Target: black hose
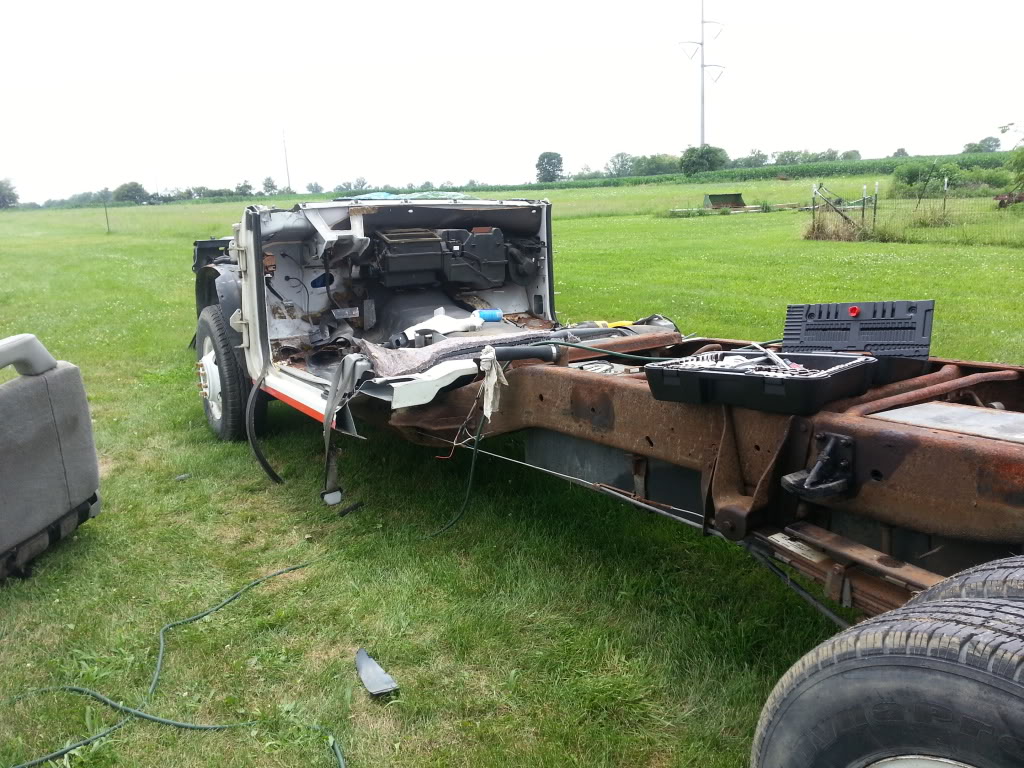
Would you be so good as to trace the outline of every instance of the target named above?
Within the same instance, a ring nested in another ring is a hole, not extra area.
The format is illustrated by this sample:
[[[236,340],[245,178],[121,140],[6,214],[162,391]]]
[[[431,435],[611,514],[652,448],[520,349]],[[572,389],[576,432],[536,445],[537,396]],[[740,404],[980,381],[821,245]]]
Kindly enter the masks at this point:
[[[256,435],[255,424],[255,412],[256,400],[260,393],[265,373],[252,385],[246,404],[246,432],[249,444],[255,457],[263,470],[274,483],[283,484],[285,480],[273,469],[260,446]]]
[[[619,352],[581,344],[552,339],[548,341],[535,342],[530,346],[535,346],[543,344],[552,344],[600,353],[605,356],[611,356],[630,360],[648,362],[679,359],[676,357],[666,357],[644,356]]]

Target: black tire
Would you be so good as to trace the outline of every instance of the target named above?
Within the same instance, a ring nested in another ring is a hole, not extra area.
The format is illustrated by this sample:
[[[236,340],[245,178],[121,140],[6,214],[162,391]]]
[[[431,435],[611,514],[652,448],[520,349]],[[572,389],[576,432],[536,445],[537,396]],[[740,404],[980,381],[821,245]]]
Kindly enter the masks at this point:
[[[993,598],[1013,600],[1024,600],[1024,556],[1014,556],[978,565],[954,575],[918,594],[909,603],[918,604],[951,598]]]
[[[778,683],[762,711],[752,751],[751,768],[867,768],[886,758],[908,756],[940,758],[973,768],[1009,768],[1024,765],[1024,683],[1017,676],[1024,667],[1024,603],[986,599],[947,599],[902,607],[849,628],[816,648],[790,669]]]
[[[196,338],[196,349],[197,361],[202,361],[206,353],[212,349],[220,383],[220,394],[219,403],[214,402],[203,392],[203,405],[209,427],[218,438],[225,441],[246,440],[245,412],[247,399],[251,389],[251,381],[245,371],[240,367],[230,340],[228,324],[219,305],[212,305],[203,309],[198,318]],[[262,397],[257,403],[256,418],[257,426],[261,426],[265,418],[267,399]]]

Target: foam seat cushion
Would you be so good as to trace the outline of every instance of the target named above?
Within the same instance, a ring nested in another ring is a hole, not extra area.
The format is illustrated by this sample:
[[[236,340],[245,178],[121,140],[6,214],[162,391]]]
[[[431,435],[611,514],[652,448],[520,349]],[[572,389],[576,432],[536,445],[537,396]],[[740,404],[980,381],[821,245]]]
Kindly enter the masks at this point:
[[[58,362],[55,367],[39,375],[24,375],[0,385],[0,553],[26,540],[90,498],[99,488],[99,475],[89,410],[80,370],[69,362]]]

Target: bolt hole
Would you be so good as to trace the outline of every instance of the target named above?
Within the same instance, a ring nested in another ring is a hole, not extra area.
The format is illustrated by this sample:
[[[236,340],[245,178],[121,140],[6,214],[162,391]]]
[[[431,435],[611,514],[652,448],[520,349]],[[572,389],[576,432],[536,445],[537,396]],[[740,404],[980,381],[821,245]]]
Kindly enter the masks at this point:
[[[755,443],[753,447],[755,451],[759,452],[761,449],[759,445]]]
[[[544,400],[544,395],[542,394],[538,394],[538,397],[539,401],[543,402]]]
[[[596,409],[595,407],[591,407],[590,410],[591,413],[596,413]]]
[[[645,436],[645,439],[649,446],[652,447],[654,446],[654,443],[650,436]]]
[[[871,479],[876,482],[880,482],[884,479],[884,475],[880,470],[876,469],[872,469],[870,473]]]

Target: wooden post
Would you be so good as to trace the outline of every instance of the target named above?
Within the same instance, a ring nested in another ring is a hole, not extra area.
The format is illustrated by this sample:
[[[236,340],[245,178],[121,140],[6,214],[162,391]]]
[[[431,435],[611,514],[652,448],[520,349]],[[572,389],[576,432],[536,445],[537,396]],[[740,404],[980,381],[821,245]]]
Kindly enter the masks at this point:
[[[867,188],[865,183],[862,187],[862,196],[861,200],[862,216],[861,226],[864,230],[865,220],[867,195],[866,190]]]
[[[110,234],[109,217],[107,209],[107,202],[104,196],[103,201],[104,212],[106,224],[106,232],[108,235]]]

